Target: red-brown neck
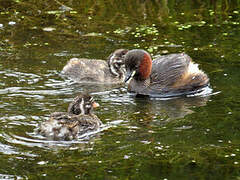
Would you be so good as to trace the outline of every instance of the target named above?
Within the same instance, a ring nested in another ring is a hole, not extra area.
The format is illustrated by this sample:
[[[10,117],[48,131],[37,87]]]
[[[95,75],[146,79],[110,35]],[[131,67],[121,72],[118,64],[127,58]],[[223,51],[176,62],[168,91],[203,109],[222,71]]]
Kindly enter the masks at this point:
[[[148,78],[150,76],[152,68],[152,60],[149,54],[147,53],[145,53],[142,60],[141,61],[140,65],[139,66],[139,73],[142,79],[144,80]]]

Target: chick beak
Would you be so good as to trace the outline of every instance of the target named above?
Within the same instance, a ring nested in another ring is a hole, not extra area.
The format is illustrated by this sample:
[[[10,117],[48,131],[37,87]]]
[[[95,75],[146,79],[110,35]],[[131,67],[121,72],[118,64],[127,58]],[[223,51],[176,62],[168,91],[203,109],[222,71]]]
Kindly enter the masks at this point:
[[[135,70],[133,71],[129,71],[129,69],[126,73],[126,76],[124,82],[126,83],[131,80],[131,78],[135,75],[136,71]]]
[[[92,108],[96,108],[100,106],[97,102],[93,102],[92,106],[94,107]]]

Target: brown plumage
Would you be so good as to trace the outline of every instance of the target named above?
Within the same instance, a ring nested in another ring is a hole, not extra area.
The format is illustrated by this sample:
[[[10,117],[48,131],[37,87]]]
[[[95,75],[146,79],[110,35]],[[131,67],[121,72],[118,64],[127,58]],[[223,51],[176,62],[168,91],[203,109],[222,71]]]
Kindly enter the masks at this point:
[[[107,61],[94,59],[76,58],[72,58],[63,69],[62,72],[63,75],[70,78],[75,81],[79,83],[95,83],[116,84],[123,83],[124,81],[125,68],[124,67],[124,56],[127,52],[129,50],[123,49],[117,49],[109,56]]]
[[[192,62],[192,60],[186,53],[173,54],[162,56],[152,61],[150,55],[145,51],[136,49],[128,52],[125,57],[125,65],[127,73],[125,81],[131,80],[128,86],[128,90],[133,93],[153,96],[164,97],[186,95],[201,92],[204,87],[208,86],[209,80],[207,76],[203,71],[199,70],[198,65]]]
[[[55,112],[50,115],[50,119],[40,125],[39,133],[45,136],[49,139],[56,140],[71,140],[75,138],[79,135],[82,135],[88,132],[95,131],[99,128],[102,123],[98,117],[92,113],[93,108],[98,106],[98,104],[94,101],[92,97],[88,95],[79,95],[81,96],[77,96],[69,106],[68,108],[68,112]]]

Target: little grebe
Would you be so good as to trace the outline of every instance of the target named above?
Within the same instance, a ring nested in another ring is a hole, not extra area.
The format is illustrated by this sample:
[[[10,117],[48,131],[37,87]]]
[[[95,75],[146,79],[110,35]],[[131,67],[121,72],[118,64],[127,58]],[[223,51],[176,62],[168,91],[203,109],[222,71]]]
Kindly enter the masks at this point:
[[[199,69],[197,64],[193,63],[191,58],[187,54],[183,53],[173,54],[162,56],[152,61],[151,57],[149,53],[143,50],[135,49],[128,52],[125,56],[125,61],[126,75],[125,82],[130,81],[128,85],[128,91],[135,94],[152,96],[153,97],[166,97],[179,96],[193,94],[203,91],[203,88],[209,85],[209,78],[204,72]]]
[[[77,82],[82,83],[97,83],[116,84],[123,83],[124,81],[124,77],[125,73],[124,64],[123,59],[124,61],[124,56],[127,52],[129,50],[123,49],[117,49],[109,56],[107,61],[101,60],[92,59],[76,58],[72,58],[65,66],[62,71],[62,74],[68,77]]]
[[[99,104],[95,102],[91,96],[87,95],[78,95],[68,107],[68,112],[55,112],[50,115],[50,119],[40,125],[39,133],[46,137],[50,139],[57,140],[71,140],[77,137],[77,135],[81,135],[98,129],[102,123],[98,117],[92,113],[93,108],[100,106],[99,105]]]

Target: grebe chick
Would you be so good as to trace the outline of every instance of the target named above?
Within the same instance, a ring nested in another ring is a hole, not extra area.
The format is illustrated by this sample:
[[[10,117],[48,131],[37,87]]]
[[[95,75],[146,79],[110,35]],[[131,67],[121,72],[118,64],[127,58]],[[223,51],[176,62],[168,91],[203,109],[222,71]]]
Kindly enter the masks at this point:
[[[68,108],[68,112],[55,112],[50,115],[50,119],[40,125],[39,133],[49,139],[56,140],[70,140],[74,139],[79,135],[80,135],[84,134],[88,132],[95,131],[100,127],[102,123],[100,119],[95,115],[92,112],[93,108],[95,108],[99,106],[99,104],[95,102],[91,96],[87,95],[80,95],[76,97],[75,97],[73,101],[70,104]]]
[[[65,66],[62,71],[62,74],[67,77],[79,83],[92,83],[103,84],[101,83],[108,84],[117,84],[122,83],[124,82],[125,74],[124,61],[124,57],[128,50],[124,49],[117,49],[109,56],[107,61],[94,59],[78,58],[72,58]]]

